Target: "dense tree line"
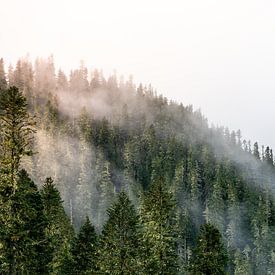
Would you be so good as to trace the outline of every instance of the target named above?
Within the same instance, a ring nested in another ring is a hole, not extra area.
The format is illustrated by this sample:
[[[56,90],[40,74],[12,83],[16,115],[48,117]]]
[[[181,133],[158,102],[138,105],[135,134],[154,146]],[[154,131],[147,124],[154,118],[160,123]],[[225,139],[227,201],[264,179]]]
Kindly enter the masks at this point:
[[[242,139],[240,131],[231,132],[226,128],[209,127],[206,120],[199,111],[193,111],[192,106],[185,107],[156,94],[151,86],[134,85],[130,77],[128,81],[118,80],[115,74],[106,80],[101,72],[95,70],[89,78],[88,71],[82,63],[79,69],[71,72],[69,80],[61,70],[55,75],[53,60],[51,56],[48,60],[37,59],[34,68],[26,58],[18,61],[15,70],[11,66],[6,78],[2,59],[0,64],[1,108],[1,218],[0,263],[2,273],[67,274],[274,274],[275,254],[274,160],[271,148],[258,146]],[[38,123],[35,127],[33,116]]]

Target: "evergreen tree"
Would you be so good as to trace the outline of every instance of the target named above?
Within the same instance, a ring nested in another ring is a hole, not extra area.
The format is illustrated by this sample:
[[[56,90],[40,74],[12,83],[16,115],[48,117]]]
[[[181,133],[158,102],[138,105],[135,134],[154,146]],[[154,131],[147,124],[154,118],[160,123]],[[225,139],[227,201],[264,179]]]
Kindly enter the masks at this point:
[[[14,193],[17,187],[16,176],[19,169],[20,162],[23,156],[33,154],[30,148],[33,138],[33,134],[35,131],[33,127],[35,124],[28,112],[26,99],[16,87],[11,87],[7,90],[1,90],[0,94],[0,167],[2,177],[1,192]]]
[[[3,90],[7,88],[7,83],[4,67],[4,61],[2,57],[0,60],[0,90]]]
[[[63,91],[67,91],[68,89],[68,81],[66,76],[62,70],[60,70],[58,71],[57,80],[57,89]]]
[[[75,225],[78,226],[84,220],[86,216],[91,217],[96,220],[96,213],[95,213],[97,209],[92,209],[92,204],[95,200],[98,195],[98,191],[96,187],[94,170],[92,166],[92,157],[91,149],[88,142],[89,138],[89,127],[84,127],[84,120],[82,125],[83,129],[80,134],[79,149],[79,173],[78,180],[76,188],[76,197],[75,201],[76,219]]]
[[[100,194],[99,201],[98,220],[98,224],[103,225],[107,219],[106,215],[106,211],[110,206],[114,200],[115,193],[114,190],[114,185],[111,180],[110,167],[110,166],[109,162],[105,161],[104,163],[103,170],[102,170],[99,184]]]
[[[224,192],[226,184],[227,177],[225,171],[225,167],[222,165],[220,163],[216,169],[216,176],[210,197],[207,201],[206,210],[204,214],[205,214],[206,222],[215,225],[223,234],[224,230],[225,224],[224,218],[225,214],[225,205],[223,197],[225,192]]]
[[[253,155],[258,159],[260,159],[259,147],[257,142],[254,143]]]
[[[234,275],[248,275],[253,274],[252,265],[250,257],[251,250],[247,245],[244,250],[241,252],[238,248],[235,254],[235,257],[234,262],[235,266]]]
[[[73,274],[95,274],[97,269],[98,251],[97,252],[98,246],[98,238],[94,228],[87,216],[85,222],[81,227],[78,236],[74,240],[72,246],[71,251],[73,262],[72,271],[73,269]]]
[[[267,164],[273,166],[274,162],[273,164],[273,153],[272,151],[269,147],[268,145],[265,150],[264,159]]]
[[[27,273],[31,272],[46,271],[45,267],[47,259],[43,253],[46,243],[46,239],[44,239],[44,231],[45,221],[43,213],[43,207],[39,193],[36,186],[29,178],[25,171],[19,172],[22,157],[26,155],[31,155],[32,151],[30,147],[32,140],[34,131],[33,127],[34,123],[27,111],[27,106],[26,99],[16,87],[12,87],[7,90],[0,90],[0,191],[0,204],[1,208],[0,221],[0,248],[1,252],[0,257],[2,273],[17,274],[20,272]]]
[[[242,138],[240,128],[236,133],[237,140],[237,144],[240,148],[242,143],[241,138]]]
[[[138,231],[139,227],[137,214],[133,206],[125,193],[121,192],[113,205],[108,210],[108,220],[103,228],[100,244],[99,254],[100,258],[99,266],[101,274],[125,274],[140,274],[139,257],[139,235]]]
[[[47,271],[47,264],[49,261],[48,241],[46,237],[45,230],[47,223],[46,217],[43,212],[43,206],[40,194],[36,186],[30,178],[25,170],[23,170],[18,173],[17,182],[18,187],[15,191],[9,198],[1,198],[0,207],[1,205],[0,224],[0,228],[1,232],[0,237],[0,274],[45,274]]]
[[[74,234],[73,229],[67,216],[64,211],[60,194],[56,187],[55,187],[51,178],[47,178],[42,188],[41,193],[42,198],[44,206],[44,212],[47,220],[46,235],[50,242],[50,250],[52,257],[49,268],[53,275],[58,273],[62,265],[64,252],[67,248],[68,243],[70,243],[72,239]]]
[[[201,199],[200,201],[201,195],[201,183],[200,172],[198,162],[192,163],[190,159],[189,165],[189,169],[188,178],[190,185],[190,197],[191,205],[190,210],[192,218],[193,221],[198,231],[198,229],[202,221],[201,212]]]
[[[266,194],[266,199],[260,196],[258,202],[258,206],[254,214],[254,217],[252,221],[253,229],[254,240],[254,244],[255,248],[253,252],[253,259],[255,266],[255,274],[268,274],[268,269],[272,262],[271,256],[272,254],[272,248],[269,246],[273,244],[270,238],[273,235],[270,231],[269,220],[271,215],[270,202],[268,198],[268,194]]]
[[[10,87],[14,85],[14,70],[12,65],[10,64],[8,68],[8,83]]]
[[[210,224],[206,224],[201,226],[199,235],[197,240],[197,244],[193,252],[193,257],[190,264],[190,273],[196,275],[217,275],[226,274],[225,270],[227,262],[227,256],[226,251],[222,243],[221,235],[215,227]]]
[[[175,203],[171,193],[169,193],[162,180],[159,177],[152,185],[149,190],[145,195],[141,207],[141,220],[143,227],[143,249],[142,253],[143,259],[143,271],[146,274],[177,274],[178,268],[178,257],[176,253],[176,231],[175,208]]]

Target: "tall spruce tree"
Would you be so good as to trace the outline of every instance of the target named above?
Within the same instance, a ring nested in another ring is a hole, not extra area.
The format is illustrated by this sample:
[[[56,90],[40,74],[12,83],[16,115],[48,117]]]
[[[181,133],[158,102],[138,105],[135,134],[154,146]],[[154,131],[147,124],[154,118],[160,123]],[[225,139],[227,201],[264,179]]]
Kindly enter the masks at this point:
[[[51,255],[51,261],[49,264],[49,269],[52,274],[58,274],[62,265],[63,261],[64,252],[68,247],[73,238],[74,234],[73,229],[67,216],[62,205],[62,201],[59,192],[53,183],[53,181],[51,178],[47,178],[42,188],[41,193],[42,198],[44,206],[44,212],[47,220],[46,235],[50,242],[49,247]]]
[[[32,150],[30,149],[33,139],[34,127],[35,123],[33,119],[29,114],[27,108],[27,103],[26,99],[23,95],[17,88],[13,86],[6,90],[0,90],[0,162],[0,166],[2,177],[1,190],[7,194],[10,193],[14,193],[17,187],[16,175],[17,175],[22,157],[26,155],[32,155]]]
[[[0,60],[0,89],[5,89],[7,88],[7,84],[5,71],[4,66],[4,61],[2,57]]]
[[[48,239],[46,238],[45,229],[47,221],[43,211],[43,206],[41,197],[36,185],[31,180],[25,170],[23,170],[18,173],[18,177],[17,181],[18,187],[13,195],[11,195],[9,199],[1,200],[1,210],[0,219],[1,225],[0,244],[0,274],[44,274],[48,272],[47,265],[49,261]]]
[[[46,221],[43,211],[43,207],[41,198],[36,186],[30,179],[25,171],[19,172],[22,157],[26,155],[31,155],[32,151],[30,148],[34,131],[33,126],[35,124],[28,113],[26,99],[16,87],[12,87],[7,90],[0,90],[0,191],[0,205],[1,209],[0,218],[0,251],[1,273],[5,274],[9,274],[46,272],[47,258],[44,253],[46,250],[47,241],[44,232]]]
[[[193,257],[190,264],[190,273],[196,275],[217,275],[226,274],[227,255],[226,251],[222,242],[222,238],[220,232],[215,227],[210,224],[205,224],[201,226],[199,235],[197,240],[197,244],[193,252]]]
[[[73,274],[94,274],[97,272],[98,260],[98,237],[95,231],[94,227],[87,216],[85,222],[81,227],[77,237],[74,239],[71,250],[73,266],[72,267]]]
[[[242,251],[241,252],[239,248],[235,253],[234,262],[235,267],[234,271],[234,275],[248,275],[253,274],[251,259],[250,252],[251,254],[251,248],[250,250],[249,246],[246,246],[244,250]]]
[[[139,227],[137,214],[133,206],[125,193],[120,192],[115,202],[108,210],[108,219],[103,228],[100,244],[99,254],[100,258],[99,264],[100,270],[99,274],[110,274],[114,275],[121,274],[125,275],[140,274],[139,255],[139,235],[138,231]]]
[[[100,194],[99,198],[98,219],[98,223],[99,225],[103,225],[106,221],[107,220],[106,211],[110,206],[114,200],[115,193],[114,190],[114,185],[111,179],[110,167],[110,163],[108,161],[104,161],[99,182],[99,186]]]
[[[258,159],[260,159],[259,147],[257,142],[255,142],[254,145],[253,151],[253,155]]]
[[[141,220],[143,227],[143,249],[142,253],[143,271],[146,274],[177,274],[178,268],[178,257],[176,251],[177,244],[176,243],[176,230],[175,207],[175,203],[172,194],[168,191],[161,178],[158,178],[152,185],[144,197],[141,207]]]

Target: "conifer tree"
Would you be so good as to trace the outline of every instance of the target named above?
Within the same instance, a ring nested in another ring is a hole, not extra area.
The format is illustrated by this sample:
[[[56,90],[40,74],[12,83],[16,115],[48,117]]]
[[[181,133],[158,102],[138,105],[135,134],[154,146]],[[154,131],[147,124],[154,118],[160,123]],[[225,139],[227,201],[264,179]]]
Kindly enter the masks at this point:
[[[260,159],[259,147],[257,142],[254,143],[253,155],[258,159]]]
[[[174,184],[173,189],[173,195],[176,200],[176,204],[177,210],[176,209],[177,231],[177,248],[181,269],[184,271],[186,267],[189,260],[190,254],[190,248],[192,244],[192,239],[195,234],[194,225],[191,220],[189,205],[190,197],[187,179],[187,177],[184,172],[184,165],[182,161],[177,165],[175,172]]]
[[[74,274],[95,274],[97,270],[98,260],[98,237],[93,226],[87,216],[85,222],[81,227],[77,237],[73,240],[71,251],[73,263],[72,269]]]
[[[274,232],[270,233],[269,220],[271,215],[270,202],[268,198],[268,194],[267,193],[265,199],[260,195],[258,202],[258,206],[254,214],[254,217],[252,221],[253,229],[254,240],[254,244],[255,248],[252,255],[253,257],[253,261],[255,265],[255,274],[267,274],[269,266],[272,262],[271,256],[272,252],[272,248],[269,246],[273,244],[270,238]]]
[[[43,212],[43,206],[36,186],[30,179],[25,171],[19,172],[22,157],[26,155],[31,155],[32,151],[30,147],[32,142],[34,130],[34,123],[29,114],[27,108],[26,98],[22,94],[16,87],[11,87],[7,90],[0,90],[0,190],[0,205],[1,209],[0,220],[0,228],[1,232],[0,236],[1,264],[2,273],[16,274],[20,272],[24,273],[42,271],[45,266],[42,262],[47,259],[43,253],[44,249],[43,245],[46,245],[46,240],[43,240],[45,222]],[[43,255],[41,259],[40,254]]]
[[[197,244],[193,252],[193,257],[190,264],[190,273],[196,275],[217,275],[226,274],[225,270],[227,262],[227,254],[222,242],[221,234],[219,232],[215,227],[210,224],[206,224],[201,226],[199,235],[197,240]]]
[[[189,170],[188,177],[190,185],[190,192],[191,208],[190,208],[193,221],[198,231],[199,225],[200,225],[202,220],[201,213],[201,199],[200,201],[201,195],[201,190],[200,185],[201,181],[199,168],[198,161],[193,164],[189,163]]]
[[[60,69],[58,70],[57,81],[57,89],[63,91],[67,91],[68,89],[68,81],[66,76],[62,70]]]
[[[36,185],[31,180],[25,170],[18,172],[17,181],[18,186],[14,193],[8,198],[1,197],[0,204],[1,209],[0,220],[0,228],[1,232],[0,237],[0,274],[38,274],[47,272],[47,265],[49,261],[48,241],[45,232],[47,221],[43,211],[43,206],[41,197]]]
[[[54,274],[57,274],[62,264],[64,252],[67,248],[68,243],[70,243],[74,235],[73,229],[67,216],[62,205],[62,201],[59,192],[53,183],[53,181],[51,178],[47,178],[43,187],[41,191],[42,198],[44,206],[44,212],[47,220],[46,235],[50,242],[50,250],[52,257],[49,267],[50,271]]]
[[[91,149],[88,142],[90,135],[86,132],[89,132],[89,126],[85,127],[85,122],[81,119],[82,123],[80,123],[80,127],[84,127],[80,134],[79,149],[79,174],[76,189],[75,209],[76,213],[76,219],[78,222],[74,224],[77,226],[84,220],[86,216],[91,217],[96,220],[96,217],[94,209],[92,209],[92,204],[95,200],[96,196],[98,196],[98,191],[96,187],[95,179],[94,170],[92,166],[92,156]]]
[[[7,83],[4,67],[4,61],[2,57],[0,60],[0,90],[8,88],[7,87]]]
[[[175,203],[172,194],[168,192],[168,191],[161,178],[157,178],[145,195],[141,207],[141,220],[143,227],[143,249],[142,253],[143,261],[143,272],[150,274],[177,274],[178,268],[178,257],[176,253],[176,231],[175,208]]]
[[[220,163],[216,169],[216,177],[215,181],[213,185],[212,192],[209,199],[208,198],[206,208],[205,214],[206,222],[214,225],[223,233],[225,225],[224,219],[225,211],[225,205],[223,197],[224,195],[224,186],[226,186],[225,182],[227,179],[225,172],[225,167],[221,164]]]
[[[248,245],[247,245],[243,251],[241,251],[238,248],[235,254],[234,261],[235,266],[234,275],[248,275],[253,274],[252,265],[250,257],[251,250]]]
[[[242,139],[240,128],[236,133],[237,140],[237,144],[240,148],[242,144],[241,137]]]
[[[12,65],[10,64],[8,68],[8,83],[10,87],[13,86],[14,86],[14,70]]]
[[[13,75],[14,85],[21,91],[23,91],[24,87],[24,79],[23,74],[24,74],[22,66],[22,61],[20,60],[18,60],[16,64],[16,65]]]
[[[119,274],[123,275],[138,274],[140,273],[139,258],[139,235],[138,231],[139,227],[137,214],[133,206],[125,193],[120,192],[115,202],[108,210],[108,219],[103,228],[100,244],[99,254],[100,258],[99,265],[101,274],[110,274],[115,275]]]
[[[6,90],[1,90],[0,93],[0,161],[0,167],[2,178],[1,190],[4,192],[11,193],[15,192],[17,186],[16,179],[16,175],[18,172],[21,160],[23,156],[32,154],[31,145],[33,140],[34,126],[35,124],[28,112],[26,99],[18,89],[14,86]]]
[[[110,206],[114,200],[114,196],[115,194],[114,189],[114,185],[111,180],[110,167],[110,163],[106,161],[104,163],[103,170],[102,170],[99,184],[100,192],[99,202],[98,219],[98,224],[99,224],[103,225],[107,219],[106,215],[106,211]]]

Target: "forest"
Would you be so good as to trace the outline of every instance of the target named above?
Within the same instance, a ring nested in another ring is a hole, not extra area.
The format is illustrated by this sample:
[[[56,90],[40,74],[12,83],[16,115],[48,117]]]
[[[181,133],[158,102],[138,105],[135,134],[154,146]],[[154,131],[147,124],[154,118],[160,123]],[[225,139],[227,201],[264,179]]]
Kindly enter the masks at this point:
[[[256,275],[275,274],[275,164],[271,148],[243,138],[240,130],[232,131],[225,127],[210,125],[200,110],[168,99],[158,93],[151,85],[135,84],[131,75],[128,79],[114,73],[106,78],[101,70],[88,70],[83,62],[67,76],[61,69],[56,70],[53,57],[37,58],[33,64],[27,57],[19,59],[14,68],[11,64],[5,71],[4,60],[0,59],[0,274],[156,274]]]

